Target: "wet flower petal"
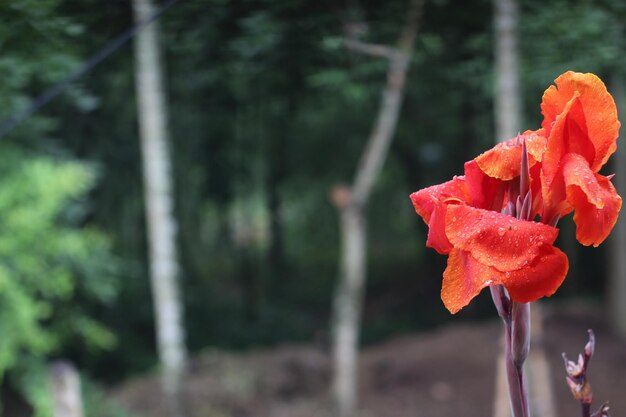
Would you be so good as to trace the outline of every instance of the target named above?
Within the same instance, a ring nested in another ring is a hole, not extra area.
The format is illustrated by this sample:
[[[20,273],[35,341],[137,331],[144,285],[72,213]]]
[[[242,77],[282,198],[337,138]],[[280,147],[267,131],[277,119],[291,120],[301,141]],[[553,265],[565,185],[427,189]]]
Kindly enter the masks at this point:
[[[560,165],[553,178],[548,185],[548,181],[544,172],[541,172],[541,184],[542,188],[541,192],[542,198],[541,217],[546,223],[556,216],[561,218],[571,212],[573,208],[566,198],[566,188],[563,173],[563,167]]]
[[[464,204],[468,199],[467,188],[463,177],[455,177],[454,179],[445,183],[433,186],[417,191],[410,196],[416,211],[429,226],[428,235],[426,246],[434,249],[441,254],[448,254],[452,247],[445,234],[445,214],[447,205],[452,204]]]
[[[520,175],[521,144],[517,141],[516,137],[505,142],[499,143],[493,148],[476,157],[475,161],[483,172],[490,177],[499,179],[505,181],[512,180]]]
[[[517,270],[533,262],[543,249],[542,247],[552,245],[558,235],[558,229],[544,224],[517,219],[497,212],[478,209],[466,206],[449,206],[446,215],[446,234],[453,247],[469,252],[480,263],[497,269],[504,272]]]
[[[476,162],[480,168],[487,176],[504,181],[509,181],[520,176],[521,143],[525,140],[529,155],[529,166],[533,166],[537,161],[541,161],[548,140],[537,132],[527,131],[523,135],[498,144],[494,147],[475,158]]]
[[[617,118],[617,111],[615,103],[602,81],[595,74],[585,73],[577,73],[569,71],[556,78],[555,82],[556,86],[549,87],[544,93],[541,107],[544,118],[542,126],[548,136],[552,136],[551,130],[556,126],[557,118],[564,113],[567,105],[577,95],[582,111],[582,115],[576,109],[573,119],[582,127],[581,119],[583,115],[586,133],[594,149],[594,156],[590,164],[591,170],[597,173],[615,151],[620,123]]]
[[[538,256],[530,263],[515,271],[503,272],[493,267],[481,263],[468,252],[455,248],[450,253],[446,270],[444,271],[441,296],[445,306],[450,312],[454,314],[464,307],[487,286],[500,284],[506,287],[512,300],[523,303],[534,301],[542,297],[552,295],[562,283],[568,271],[568,261],[566,255],[558,249],[550,245],[545,245]]]
[[[523,268],[505,274],[502,283],[507,289],[512,299],[517,302],[524,303],[531,302],[543,297],[550,296],[555,293],[565,279],[569,267],[567,256],[556,247],[549,245],[544,245],[539,255],[530,263]]]
[[[456,313],[468,304],[475,297],[479,294],[482,289],[493,283],[497,283],[497,280],[501,273],[494,269],[481,264],[472,258],[469,253],[454,248],[449,255],[447,267],[444,272],[441,293],[441,297],[445,306],[452,314]]]
[[[476,161],[472,161],[466,162],[464,167],[465,173],[465,181],[467,186],[468,198],[468,204],[474,207],[492,210],[500,211],[502,207],[504,192],[504,182],[485,174],[479,167]]]
[[[426,246],[434,249],[439,253],[444,255],[449,253],[452,248],[452,246],[445,233],[445,220],[447,204],[439,204],[432,213],[428,226],[429,228]]]
[[[617,220],[622,201],[608,178],[592,172],[586,161],[576,154],[567,154],[563,160],[563,175],[566,186],[567,200],[574,208],[574,221],[576,225],[576,237],[581,244],[598,246],[609,234]]]
[[[425,188],[411,194],[410,197],[416,211],[423,219],[425,223],[429,224],[432,215],[437,206],[442,204],[446,204],[450,202],[466,202],[468,198],[467,188],[463,177],[455,177],[453,180],[437,185]]]
[[[545,176],[546,185],[550,187],[561,165],[561,161],[564,156],[569,153],[574,153],[581,156],[591,164],[593,163],[595,156],[595,150],[590,138],[587,133],[587,127],[585,115],[579,93],[576,91],[573,98],[567,103],[561,114],[557,116],[555,123],[551,130],[546,151],[544,156],[542,169]]]

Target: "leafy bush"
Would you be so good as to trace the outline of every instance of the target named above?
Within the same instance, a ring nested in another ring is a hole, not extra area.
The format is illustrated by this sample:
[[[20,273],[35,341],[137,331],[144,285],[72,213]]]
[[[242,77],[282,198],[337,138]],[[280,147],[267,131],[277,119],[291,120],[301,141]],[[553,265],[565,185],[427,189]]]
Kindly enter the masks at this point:
[[[9,381],[35,409],[37,415],[47,415],[49,411],[46,358],[51,355],[65,353],[65,348],[89,350],[111,348],[115,343],[115,335],[88,313],[87,308],[102,306],[113,301],[117,290],[115,274],[117,261],[111,255],[109,239],[98,231],[82,225],[84,205],[81,201],[94,182],[94,172],[85,165],[44,156],[35,156],[9,149],[2,149],[0,154],[0,271],[0,376],[7,374]]]

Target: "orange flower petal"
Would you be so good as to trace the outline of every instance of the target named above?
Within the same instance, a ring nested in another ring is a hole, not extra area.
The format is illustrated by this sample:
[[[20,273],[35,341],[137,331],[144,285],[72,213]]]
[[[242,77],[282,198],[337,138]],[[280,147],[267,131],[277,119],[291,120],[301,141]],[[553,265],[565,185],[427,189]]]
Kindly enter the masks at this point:
[[[439,254],[445,255],[449,253],[453,248],[445,233],[445,220],[447,204],[439,204],[432,214],[428,226],[429,228],[426,246],[435,249]]]
[[[476,161],[473,160],[465,163],[464,167],[465,173],[465,180],[467,187],[468,194],[470,198],[468,202],[471,206],[484,209],[500,211],[502,207],[504,194],[504,182],[498,179],[486,175],[479,167]]]
[[[492,268],[481,264],[472,258],[469,253],[454,248],[450,253],[448,260],[447,267],[443,274],[443,279],[441,293],[441,298],[445,306],[452,314],[456,313],[468,304],[475,297],[479,294],[481,290],[495,281],[502,273]]]
[[[452,201],[461,202],[466,202],[468,199],[467,189],[463,177],[455,177],[453,180],[437,185],[425,188],[411,194],[410,197],[416,211],[423,219],[425,223],[429,223],[433,212],[438,205],[447,203]]]
[[[543,129],[540,129],[536,131],[528,131],[524,132],[524,138],[529,155],[531,157],[529,161],[531,167],[536,163],[533,161],[541,162],[545,151],[547,146],[547,138]]]
[[[609,179],[593,172],[587,163],[580,155],[568,154],[563,158],[563,174],[566,185],[567,200],[575,208],[574,221],[576,225],[576,236],[578,241],[584,245],[598,246],[609,234],[617,220],[622,201]]]
[[[546,147],[547,139],[536,132],[532,131],[527,131],[519,138],[514,138],[498,144],[494,147],[475,158],[476,162],[480,168],[487,176],[504,181],[509,181],[520,176],[521,149],[521,140],[526,141],[527,148],[529,153],[529,165],[533,166],[536,162],[541,160]]]
[[[540,254],[530,263],[523,268],[509,273],[504,273],[501,283],[506,287],[512,300],[517,302],[524,303],[535,301],[540,298],[554,294],[566,277],[568,269],[568,260],[566,255],[556,247],[549,245],[544,245]]]
[[[558,234],[558,229],[541,223],[521,220],[496,212],[478,209],[466,206],[448,206],[446,216],[446,234],[449,240],[454,247],[471,253],[476,260],[482,264],[496,268],[501,271],[514,271],[527,265],[535,259],[541,251],[543,246],[549,246],[554,242]]]
[[[561,218],[572,211],[573,208],[566,198],[566,187],[562,172],[563,167],[559,166],[551,181],[548,181],[544,171],[541,172],[541,195],[542,199],[541,216],[542,220],[549,223],[553,217],[557,216]]]
[[[476,163],[485,174],[490,177],[505,181],[512,180],[520,175],[521,144],[516,137],[507,141],[499,143],[494,147],[475,158]]]
[[[442,184],[429,187],[418,191],[410,195],[413,204],[417,212],[423,219],[427,223],[429,228],[426,246],[434,249],[441,254],[448,254],[452,247],[445,234],[445,218],[446,206],[450,204],[462,204],[468,201],[468,197],[467,188],[463,177],[455,177],[454,179]]]
[[[520,269],[508,272],[503,272],[493,267],[481,263],[469,253],[455,248],[450,253],[447,267],[444,273],[441,294],[442,301],[447,309],[454,314],[467,305],[484,288],[490,285],[502,284],[506,287],[512,299],[518,302],[532,302],[542,297],[552,295],[558,288],[564,280],[568,270],[568,261],[565,254],[551,245],[544,245],[539,255],[532,262]]]
[[[542,126],[549,136],[558,117],[563,113],[567,105],[575,95],[579,96],[586,127],[586,133],[594,148],[595,154],[590,164],[592,171],[597,172],[606,162],[610,156],[616,149],[616,144],[620,123],[617,118],[617,111],[615,103],[612,97],[608,92],[603,82],[593,74],[576,73],[569,71],[558,77],[555,81],[556,86],[549,87],[544,93],[541,106],[544,119]],[[580,115],[575,118],[580,119]]]
[[[576,90],[573,98],[566,104],[561,114],[558,115],[549,135],[547,149],[544,156],[543,163],[543,169],[547,185],[550,186],[559,169],[561,160],[566,154],[571,153],[579,154],[591,164],[593,163],[595,156],[595,151],[594,146],[587,134],[587,127],[584,112],[579,94]]]

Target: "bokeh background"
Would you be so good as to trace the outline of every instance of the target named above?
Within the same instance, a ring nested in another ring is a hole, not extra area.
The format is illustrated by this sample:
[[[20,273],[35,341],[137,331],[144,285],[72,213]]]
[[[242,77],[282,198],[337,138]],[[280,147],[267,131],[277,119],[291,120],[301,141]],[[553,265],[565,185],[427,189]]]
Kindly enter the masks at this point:
[[[406,1],[180,0],[159,16],[170,139],[174,210],[187,350],[197,369],[215,373],[220,366],[246,364],[251,352],[297,354],[284,346],[306,346],[310,366],[320,379],[294,378],[308,383],[297,392],[315,392],[321,405],[328,371],[332,302],[339,271],[339,218],[330,196],[334,187],[351,182],[379,108],[389,61],[355,52],[343,45],[347,35],[372,44],[395,45],[409,6]],[[87,416],[141,415],[141,407],[129,410],[119,387],[146,377],[151,385],[133,391],[148,404],[158,396],[154,375],[159,372],[150,282],[134,69],[133,41],[125,44],[0,138],[0,367],[2,399],[6,415],[50,415],[47,368],[52,359],[70,360],[82,374]],[[494,6],[492,1],[426,0],[419,24],[396,133],[367,207],[369,249],[360,342],[364,350],[411,335],[428,342],[453,322],[480,326],[459,340],[471,340],[471,334],[496,335],[485,344],[494,352],[498,344],[496,315],[485,293],[455,317],[440,302],[439,289],[446,258],[425,247],[426,228],[410,206],[409,193],[462,173],[463,163],[499,141],[494,129]],[[135,25],[131,2],[124,0],[18,0],[0,3],[0,117],[6,124],[49,88],[64,80],[106,44]],[[519,0],[518,45],[523,129],[539,128],[541,93],[565,70],[596,73],[617,93],[626,79],[625,41],[626,3],[615,0]],[[615,341],[615,352],[624,352],[609,305],[611,260],[626,253],[612,241],[591,249],[576,244],[571,220],[562,220],[559,245],[570,255],[571,273],[557,295],[547,303],[555,310],[575,302]],[[211,398],[197,416],[281,415],[258,406],[251,411],[236,401]],[[450,400],[450,386],[440,381],[435,370],[428,385],[432,399]],[[571,356],[583,347],[586,327],[580,326],[580,344],[571,347]],[[389,348],[391,356],[403,355],[402,342]],[[284,415],[324,415],[312,405],[314,411]],[[485,399],[493,395],[493,386],[487,385]],[[626,380],[624,373],[611,376],[612,380]]]

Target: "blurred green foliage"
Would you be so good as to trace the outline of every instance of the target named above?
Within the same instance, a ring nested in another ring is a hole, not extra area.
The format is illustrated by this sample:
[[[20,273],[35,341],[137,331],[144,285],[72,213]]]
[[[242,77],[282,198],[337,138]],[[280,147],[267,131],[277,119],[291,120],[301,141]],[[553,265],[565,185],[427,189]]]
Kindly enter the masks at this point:
[[[97,318],[98,310],[114,305],[119,286],[120,263],[113,253],[111,238],[87,221],[89,208],[87,197],[98,177],[95,165],[77,161],[52,136],[59,122],[51,115],[37,114],[0,144],[0,274],[0,380],[6,381],[4,388],[18,391],[33,408],[37,417],[51,414],[47,361],[51,356],[80,351],[90,355],[114,347],[117,341],[115,334]],[[81,58],[70,42],[82,33],[82,26],[59,13],[59,1],[2,2],[0,8],[3,24],[0,31],[0,118],[5,120],[27,107],[34,94],[62,79],[76,66]],[[95,100],[78,86],[73,86],[59,102],[79,112],[89,109]]]
[[[49,157],[32,155],[4,146],[0,154],[0,239],[0,355],[0,375],[6,374],[9,381],[26,396],[41,416],[49,413],[46,357],[69,348],[93,353],[114,347],[116,336],[92,314],[94,306],[108,306],[114,301],[118,286],[116,261],[112,254],[110,242],[105,235],[91,227],[81,226],[85,193],[91,188],[94,178],[93,172],[84,165],[76,162],[56,160]]]
[[[34,157],[4,149],[0,169],[0,226],[4,232],[0,235],[0,287],[2,330],[3,336],[0,340],[0,373],[13,365],[18,354],[28,350],[37,353],[50,351],[77,337],[90,348],[110,347],[114,342],[114,336],[92,319],[82,314],[80,306],[67,305],[72,299],[77,289],[101,302],[110,302],[115,294],[115,284],[111,279],[109,242],[101,233],[89,228],[76,228],[76,213],[72,213],[72,204],[80,204],[79,200],[90,187],[93,177],[86,167],[72,162],[59,162],[42,157]]]

